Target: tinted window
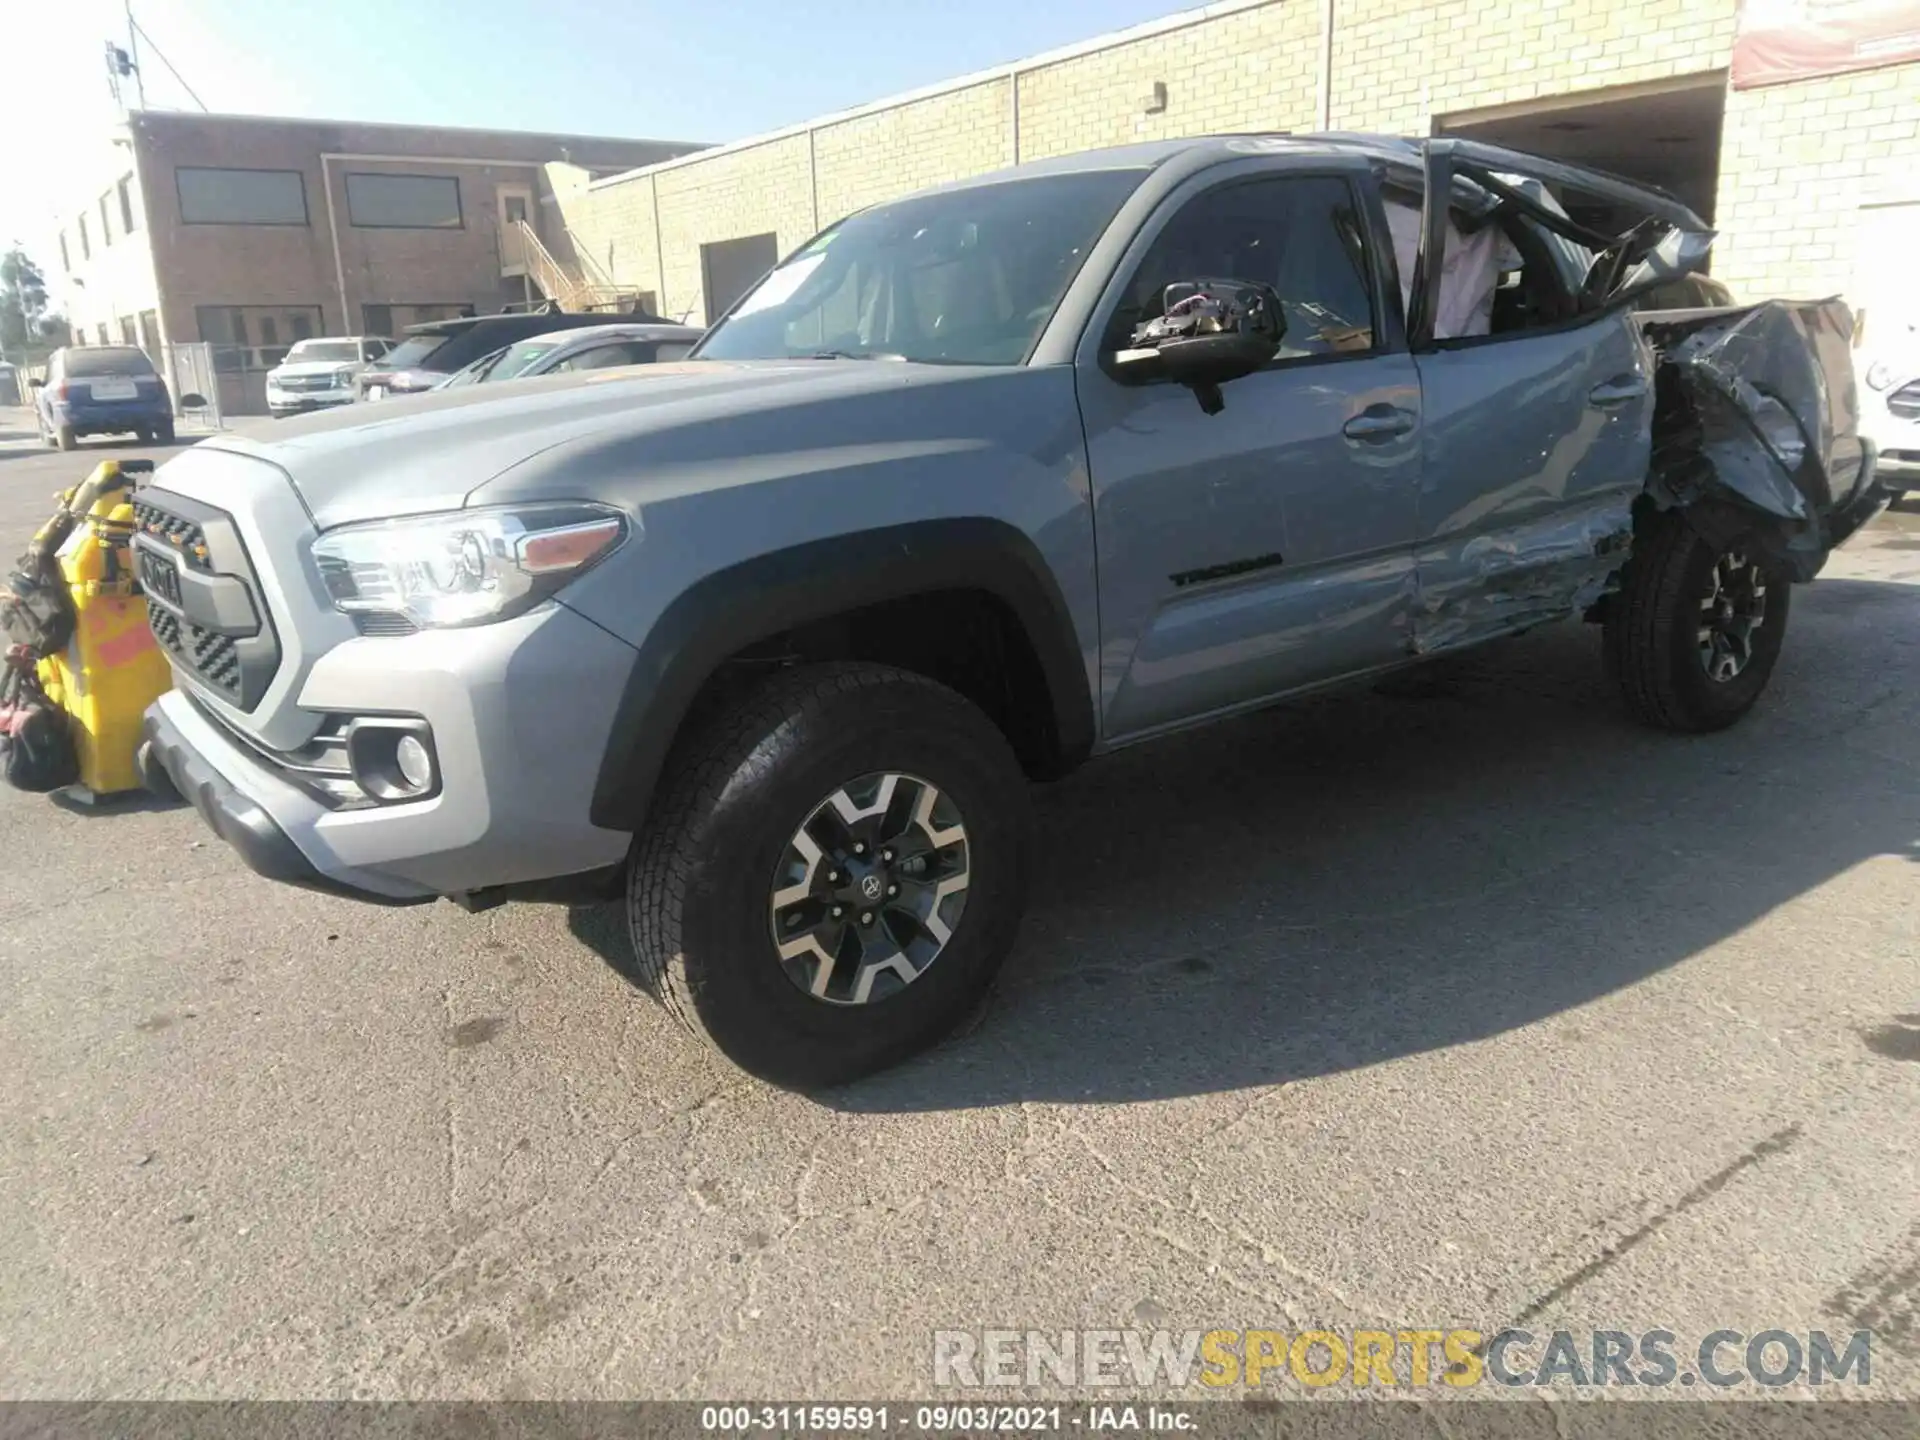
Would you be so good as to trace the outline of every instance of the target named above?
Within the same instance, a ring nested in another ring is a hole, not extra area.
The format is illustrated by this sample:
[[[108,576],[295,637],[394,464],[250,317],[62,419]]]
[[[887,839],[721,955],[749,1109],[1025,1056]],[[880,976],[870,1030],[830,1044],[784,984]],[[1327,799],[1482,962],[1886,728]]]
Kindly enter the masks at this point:
[[[1094,242],[1145,173],[1137,170],[1079,172],[972,186],[908,199],[864,211],[826,232],[769,274],[700,345],[702,359],[792,358],[835,352],[860,357],[883,356],[939,363],[1010,365],[1024,361]]]
[[[1366,351],[1372,347],[1374,323],[1362,226],[1350,185],[1334,177],[1277,177],[1221,186],[1190,201],[1158,235],[1134,277],[1108,331],[1108,349],[1125,346],[1136,323],[1162,315],[1164,287],[1175,282],[1214,278],[1264,282],[1273,287],[1281,299],[1287,326],[1278,359]]]
[[[462,228],[462,218],[458,180],[452,177],[350,173],[344,178],[350,223],[360,228]]]
[[[486,375],[489,380],[505,380],[527,372],[539,361],[556,349],[562,342],[553,338],[541,337],[517,342],[507,348]]]
[[[245,224],[305,226],[308,222],[303,177],[300,171],[181,167],[175,171],[182,221],[189,224]]]
[[[439,335],[421,335],[403,340],[382,358],[382,368],[401,370],[419,367],[447,345],[448,337]]]
[[[602,345],[569,356],[554,367],[555,373],[581,371],[648,363],[653,360],[654,345],[649,342],[628,341]]]
[[[96,346],[68,353],[64,362],[64,374],[74,378],[109,376],[149,376],[155,373],[147,356],[137,348]]]

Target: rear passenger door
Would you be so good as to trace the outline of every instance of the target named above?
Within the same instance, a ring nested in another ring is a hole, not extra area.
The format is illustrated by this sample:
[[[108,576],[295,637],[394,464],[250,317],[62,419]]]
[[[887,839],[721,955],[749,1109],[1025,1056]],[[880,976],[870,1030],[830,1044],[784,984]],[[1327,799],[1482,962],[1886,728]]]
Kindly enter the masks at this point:
[[[1415,342],[1425,418],[1417,550],[1419,596],[1414,615],[1414,646],[1423,653],[1447,649],[1585,611],[1623,559],[1631,528],[1631,503],[1643,490],[1650,461],[1653,391],[1653,360],[1630,314],[1621,308],[1580,314],[1566,275],[1537,228],[1522,219],[1503,221],[1505,258],[1492,276],[1491,332]]]
[[[1176,190],[1134,241],[1083,340],[1076,367],[1093,487],[1101,621],[1103,733],[1110,742],[1131,739],[1329,679],[1390,664],[1406,653],[1421,446],[1419,382],[1381,266],[1384,226],[1365,170],[1333,164],[1297,169],[1265,161],[1214,166]],[[1289,327],[1279,355],[1265,369],[1222,386],[1224,409],[1210,416],[1179,383],[1124,383],[1107,363],[1140,320],[1159,314],[1166,285],[1207,276],[1262,281],[1280,293]]]

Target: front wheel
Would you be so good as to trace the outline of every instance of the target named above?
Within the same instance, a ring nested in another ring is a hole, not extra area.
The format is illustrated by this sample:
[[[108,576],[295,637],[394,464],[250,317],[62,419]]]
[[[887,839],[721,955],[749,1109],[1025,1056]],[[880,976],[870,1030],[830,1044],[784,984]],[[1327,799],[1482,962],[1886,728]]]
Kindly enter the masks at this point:
[[[839,1084],[883,1069],[938,1041],[978,1002],[1011,947],[1024,904],[1029,863],[1030,797],[1014,756],[1001,732],[970,701],[922,676],[876,665],[835,664],[783,671],[731,709],[709,717],[676,751],[649,820],[636,837],[628,872],[627,915],[642,974],[672,1014],[741,1067],[774,1083],[802,1087]]]
[[[1724,729],[1743,717],[1766,688],[1783,644],[1791,600],[1791,584],[1748,549],[1716,549],[1676,515],[1662,515],[1637,534],[1621,592],[1610,600],[1604,624],[1605,657],[1630,711],[1647,724],[1683,733]]]

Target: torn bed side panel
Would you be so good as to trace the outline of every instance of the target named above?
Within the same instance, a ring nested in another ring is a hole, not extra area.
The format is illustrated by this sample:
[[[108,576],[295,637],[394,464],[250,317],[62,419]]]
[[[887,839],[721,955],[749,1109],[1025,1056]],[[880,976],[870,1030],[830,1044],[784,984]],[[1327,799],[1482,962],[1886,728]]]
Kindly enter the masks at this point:
[[[1641,325],[1659,355],[1653,453],[1648,492],[1661,508],[1684,507],[1695,527],[1720,544],[1756,540],[1798,580],[1816,575],[1830,550],[1846,539],[1885,502],[1873,482],[1871,449],[1859,438],[1851,352],[1852,315],[1840,300],[1817,302],[1771,301],[1743,309],[1646,315]]]
[[[1612,586],[1629,550],[1633,527],[1631,491],[1617,491],[1571,510],[1562,509],[1494,534],[1480,533],[1463,540],[1458,534],[1419,550],[1415,568],[1419,581],[1408,645],[1411,654],[1425,655],[1585,614]]]

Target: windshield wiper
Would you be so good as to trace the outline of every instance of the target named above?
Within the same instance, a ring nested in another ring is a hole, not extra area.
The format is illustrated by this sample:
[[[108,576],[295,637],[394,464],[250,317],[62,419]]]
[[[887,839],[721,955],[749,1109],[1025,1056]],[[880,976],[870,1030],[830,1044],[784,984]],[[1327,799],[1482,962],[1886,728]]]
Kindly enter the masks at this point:
[[[841,349],[827,349],[812,352],[810,358],[824,360],[838,359],[903,361],[907,358],[901,354],[890,352],[860,352]]]

